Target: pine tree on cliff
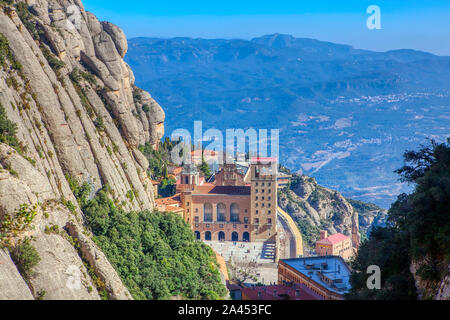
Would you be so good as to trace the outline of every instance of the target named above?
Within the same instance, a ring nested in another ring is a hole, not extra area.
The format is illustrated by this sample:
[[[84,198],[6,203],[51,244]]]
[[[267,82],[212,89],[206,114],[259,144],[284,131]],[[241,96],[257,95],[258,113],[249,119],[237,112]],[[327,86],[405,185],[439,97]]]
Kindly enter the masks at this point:
[[[400,195],[389,211],[387,226],[375,228],[370,239],[362,244],[357,256],[352,263],[353,272],[351,279],[352,290],[348,296],[349,299],[404,299],[431,298],[435,295],[438,282],[447,274],[450,255],[450,139],[445,143],[439,144],[432,140],[430,146],[421,146],[420,151],[408,151],[404,153],[405,166],[396,171],[401,177],[401,181],[416,185],[413,193]],[[369,265],[378,265],[381,270],[381,290],[368,290],[366,282],[368,277],[366,270]],[[414,280],[427,282],[431,289],[427,292],[417,292]],[[418,265],[414,277],[410,270],[411,263]]]

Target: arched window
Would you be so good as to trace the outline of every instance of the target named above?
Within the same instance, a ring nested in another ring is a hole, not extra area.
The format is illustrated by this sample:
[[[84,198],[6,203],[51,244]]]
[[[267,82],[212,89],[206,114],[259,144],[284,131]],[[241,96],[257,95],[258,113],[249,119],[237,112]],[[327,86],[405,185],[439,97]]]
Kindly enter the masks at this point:
[[[232,203],[230,207],[230,221],[233,222],[239,222],[239,216],[240,212],[239,205],[235,203]]]
[[[211,232],[210,231],[206,231],[205,234],[205,240],[210,241],[211,239]]]
[[[238,237],[239,239],[238,234],[237,232],[233,232],[232,235],[232,241],[238,241]]]
[[[198,240],[200,240],[200,232],[199,231],[195,231],[195,238]]]
[[[218,235],[218,240],[220,241],[224,241],[225,239],[225,233],[222,231],[220,231]]]
[[[217,221],[220,222],[225,222],[226,220],[226,205],[222,203],[219,203],[217,206]]]
[[[243,235],[243,241],[249,242],[250,240],[250,236],[248,232],[244,232]]]
[[[204,206],[204,216],[203,221],[206,222],[212,222],[212,216],[213,208],[211,204],[209,203],[205,203]]]

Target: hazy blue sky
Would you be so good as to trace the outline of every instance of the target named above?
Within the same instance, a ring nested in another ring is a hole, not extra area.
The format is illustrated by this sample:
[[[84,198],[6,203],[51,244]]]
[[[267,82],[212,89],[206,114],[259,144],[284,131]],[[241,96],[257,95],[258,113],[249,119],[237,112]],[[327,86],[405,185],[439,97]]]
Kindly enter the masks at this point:
[[[300,37],[308,37],[335,42],[349,44],[355,47],[380,51],[404,48],[423,50],[442,55],[450,55],[450,0],[339,0],[226,0],[130,0],[126,1],[110,0],[83,0],[86,9],[94,13],[102,20],[108,20],[123,28],[129,38],[140,36],[172,37],[177,36],[212,38],[242,38],[246,39],[272,33],[285,33]],[[369,5],[378,5],[381,9],[381,30],[367,30],[366,23],[368,16],[366,10]]]

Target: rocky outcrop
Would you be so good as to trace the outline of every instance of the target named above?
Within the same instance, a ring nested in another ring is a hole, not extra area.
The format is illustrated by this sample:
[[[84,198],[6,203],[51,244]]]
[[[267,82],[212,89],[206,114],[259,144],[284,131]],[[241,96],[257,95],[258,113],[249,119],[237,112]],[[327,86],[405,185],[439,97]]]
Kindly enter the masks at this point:
[[[126,37],[118,27],[106,22],[99,22],[93,14],[86,12],[79,1],[54,1],[36,0],[23,2],[31,13],[24,15],[23,10],[3,4],[0,13],[0,29],[3,36],[7,39],[14,61],[23,67],[19,70],[4,67],[0,72],[0,103],[6,108],[9,118],[18,125],[18,135],[28,150],[28,155],[37,162],[37,166],[43,174],[51,173],[50,181],[54,192],[70,198],[70,192],[63,176],[69,175],[80,182],[88,182],[97,190],[107,183],[114,191],[117,203],[123,203],[125,210],[151,209],[155,203],[148,179],[139,173],[146,170],[136,160],[137,147],[148,142],[156,147],[164,132],[164,113],[159,105],[148,94],[135,86],[133,73],[122,59],[127,49]],[[132,189],[136,195],[133,200],[126,199],[125,194]]]
[[[33,300],[34,298],[31,292],[26,283],[20,274],[16,266],[11,259],[8,251],[0,248],[0,300]]]
[[[96,286],[97,280],[93,279],[87,268],[93,271],[105,284],[108,295],[111,299],[130,299],[131,295],[121,282],[119,277],[105,256],[100,251],[88,236],[83,235],[82,242],[75,236],[74,232],[68,232],[66,225],[71,224],[71,230],[77,230],[77,234],[88,233],[81,224],[82,218],[79,212],[72,212],[64,206],[52,191],[50,184],[46,178],[26,160],[21,157],[15,150],[8,146],[0,143],[0,201],[2,218],[0,222],[8,216],[14,219],[22,205],[26,204],[36,212],[32,222],[26,229],[15,232],[2,241],[8,243],[7,247],[12,253],[24,239],[31,239],[30,243],[36,250],[40,258],[39,263],[34,267],[32,276],[20,274],[11,259],[6,248],[1,249],[0,257],[0,269],[4,269],[0,278],[0,299],[24,299],[41,298],[54,300],[69,299],[79,300],[90,299],[101,299]],[[85,257],[82,251],[85,247],[94,248],[95,261],[91,261]]]
[[[314,242],[318,239],[320,229],[328,230],[328,234],[342,233],[352,237],[352,232],[359,233],[358,213],[352,206],[339,192],[328,189],[318,185],[314,178],[294,175],[290,189],[283,189],[280,193],[278,199],[279,206],[288,213],[298,223],[302,225],[303,230],[304,244],[310,247],[314,247]],[[354,247],[358,247],[359,243],[353,243]]]
[[[445,300],[450,300],[450,276],[447,272],[450,271],[450,265],[447,266],[447,270],[444,274],[439,281],[434,281],[426,280],[422,279],[418,272],[420,266],[426,261],[425,259],[421,261],[412,261],[410,265],[410,271],[413,276],[419,299],[424,300],[422,299]]]
[[[30,228],[15,234],[9,241],[9,250],[13,250],[26,237],[42,259],[34,268],[34,276],[29,278],[19,274],[6,249],[0,253],[0,299],[18,298],[75,299],[98,299],[106,293],[110,299],[131,299],[130,294],[105,256],[92,241],[84,227],[82,213],[68,183],[70,179],[90,185],[92,195],[105,185],[109,185],[110,194],[116,204],[127,211],[153,209],[154,205],[153,189],[146,173],[148,162],[138,149],[139,145],[149,143],[156,148],[164,132],[164,112],[150,94],[134,86],[134,73],[123,60],[128,47],[123,31],[111,23],[99,21],[92,13],[86,12],[80,0],[14,0],[0,2],[0,101],[0,105],[6,110],[7,118],[17,125],[17,136],[23,152],[19,153],[5,144],[0,144],[0,222],[7,217],[13,217],[22,205],[37,206],[37,213]],[[68,285],[74,272],[80,275],[80,286]],[[70,211],[63,205],[67,200],[76,206]],[[133,197],[127,196],[132,191]]]

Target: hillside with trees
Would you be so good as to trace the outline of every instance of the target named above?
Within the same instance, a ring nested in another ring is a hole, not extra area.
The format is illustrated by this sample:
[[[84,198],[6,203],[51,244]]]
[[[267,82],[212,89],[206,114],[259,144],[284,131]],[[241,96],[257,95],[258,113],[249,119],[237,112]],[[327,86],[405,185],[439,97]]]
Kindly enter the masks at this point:
[[[185,299],[220,299],[226,296],[227,291],[221,280],[215,255],[211,249],[200,241],[196,241],[190,228],[181,217],[175,214],[146,211],[138,212],[127,212],[116,206],[109,196],[107,187],[103,189],[91,200],[87,200],[87,195],[83,186],[73,190],[85,215],[87,227],[94,233],[93,239],[100,247],[116,270],[124,283],[128,288],[134,299],[170,299],[174,297],[181,297]]]
[[[449,299],[450,223],[450,139],[445,143],[439,144],[432,140],[430,146],[421,146],[420,151],[407,151],[404,155],[405,165],[396,171],[400,176],[401,181],[411,183],[416,187],[411,194],[401,194],[389,210],[386,227],[376,227],[371,233],[370,239],[362,244],[357,256],[352,263],[353,272],[351,278],[352,289],[347,298],[352,299]],[[366,283],[367,277],[366,270],[369,265],[378,265],[381,270],[381,290],[368,290]]]

